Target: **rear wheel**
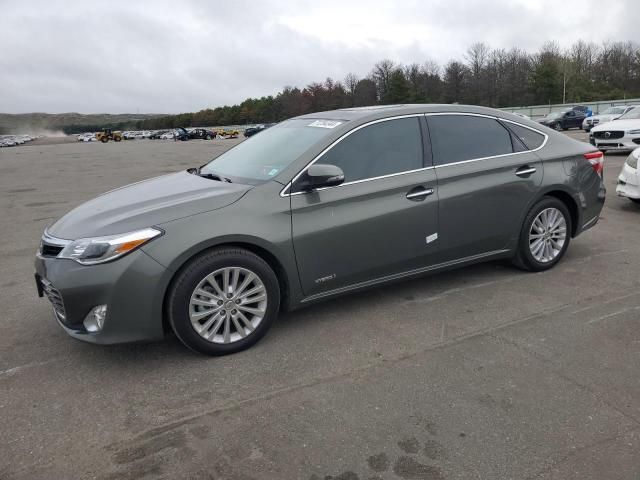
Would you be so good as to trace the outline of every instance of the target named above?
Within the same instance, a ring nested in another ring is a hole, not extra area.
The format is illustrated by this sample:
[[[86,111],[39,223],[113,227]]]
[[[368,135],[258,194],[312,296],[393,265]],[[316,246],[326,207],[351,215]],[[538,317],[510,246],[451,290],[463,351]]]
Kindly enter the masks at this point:
[[[120,142],[122,139],[122,137],[116,136],[115,138],[114,136],[114,141],[116,142]]]
[[[571,223],[571,217],[565,203],[553,197],[545,197],[532,207],[524,221],[520,235],[517,252],[513,262],[520,268],[530,271],[543,271],[551,268],[560,261],[567,249],[570,241]]]
[[[244,249],[224,248],[212,251],[195,258],[184,267],[178,275],[169,294],[168,303],[169,321],[178,338],[188,347],[198,352],[209,355],[223,355],[237,352],[250,347],[265,335],[279,311],[280,294],[278,282],[274,272],[262,258]]]

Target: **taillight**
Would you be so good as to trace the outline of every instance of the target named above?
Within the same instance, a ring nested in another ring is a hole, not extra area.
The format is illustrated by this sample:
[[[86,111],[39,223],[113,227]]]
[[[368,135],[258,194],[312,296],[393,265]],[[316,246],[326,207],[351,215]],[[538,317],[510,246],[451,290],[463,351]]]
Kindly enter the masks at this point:
[[[604,154],[600,150],[595,152],[584,153],[584,158],[590,163],[594,171],[600,176],[602,176],[604,165]]]

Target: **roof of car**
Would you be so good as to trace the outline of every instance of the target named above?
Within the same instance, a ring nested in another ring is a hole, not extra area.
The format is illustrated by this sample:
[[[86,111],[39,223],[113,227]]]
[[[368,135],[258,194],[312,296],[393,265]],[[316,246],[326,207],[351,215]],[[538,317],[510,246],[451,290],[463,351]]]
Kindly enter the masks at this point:
[[[424,113],[441,113],[445,112],[458,113],[470,113],[494,116],[518,121],[525,124],[527,120],[507,112],[491,108],[471,105],[449,104],[399,104],[397,105],[384,105],[361,107],[348,108],[312,113],[303,115],[295,118],[322,119],[353,121],[365,121],[388,117]]]

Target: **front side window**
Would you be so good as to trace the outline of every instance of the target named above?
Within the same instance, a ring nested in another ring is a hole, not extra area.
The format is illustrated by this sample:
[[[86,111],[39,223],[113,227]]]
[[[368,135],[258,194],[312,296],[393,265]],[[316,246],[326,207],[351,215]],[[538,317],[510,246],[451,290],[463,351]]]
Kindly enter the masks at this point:
[[[411,117],[388,120],[369,125],[354,132],[345,138],[328,151],[319,159],[317,163],[336,165],[343,170],[345,177],[345,183],[377,177],[419,169],[423,167],[423,155],[421,129],[418,117]]]
[[[495,119],[468,115],[430,115],[428,119],[429,132],[434,154],[434,164],[440,165],[468,160],[514,153],[511,135],[507,129]]]

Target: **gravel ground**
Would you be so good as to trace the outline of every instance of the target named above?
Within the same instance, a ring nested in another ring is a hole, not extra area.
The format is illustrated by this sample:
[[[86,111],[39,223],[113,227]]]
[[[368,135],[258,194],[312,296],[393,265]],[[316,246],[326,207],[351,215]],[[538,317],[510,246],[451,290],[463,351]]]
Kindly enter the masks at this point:
[[[573,241],[565,259],[550,272],[525,274],[503,263],[489,263],[369,291],[284,315],[264,340],[244,353],[212,359],[191,353],[172,337],[160,343],[106,347],[84,344],[67,337],[54,321],[47,301],[37,297],[33,279],[33,257],[43,228],[78,203],[118,186],[205,162],[237,141],[148,142],[36,144],[0,151],[0,259],[0,432],[0,479],[96,478],[100,479],[177,478],[208,479],[581,479],[640,479],[640,274],[640,207],[615,196],[614,183],[626,156],[606,156],[605,173],[609,194],[599,225]]]

